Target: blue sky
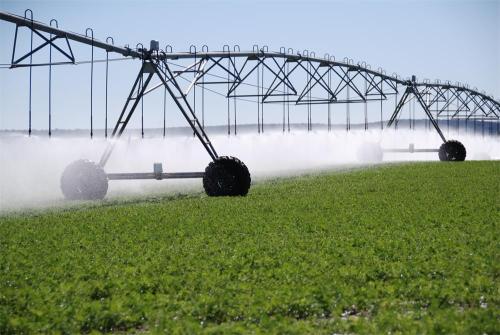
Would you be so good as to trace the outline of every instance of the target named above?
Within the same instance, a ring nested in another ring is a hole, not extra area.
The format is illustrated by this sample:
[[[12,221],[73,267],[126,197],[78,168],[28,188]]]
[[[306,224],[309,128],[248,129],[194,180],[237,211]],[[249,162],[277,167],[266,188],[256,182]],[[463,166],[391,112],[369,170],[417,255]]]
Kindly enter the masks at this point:
[[[251,49],[253,44],[268,45],[270,50],[278,50],[282,46],[296,50],[314,50],[318,56],[329,52],[340,59],[346,56],[357,61],[365,61],[375,68],[380,66],[390,73],[396,72],[404,77],[414,74],[418,77],[465,82],[500,98],[500,1],[469,0],[465,1],[253,1],[1,1],[0,10],[22,15],[26,8],[32,8],[36,20],[48,23],[53,18],[58,18],[60,28],[83,33],[87,27],[92,27],[96,38],[103,40],[108,36],[113,36],[116,44],[135,46],[139,41],[147,45],[151,39],[158,39],[162,47],[167,44],[173,45],[175,51],[186,51],[191,44],[200,46],[206,43],[211,50],[220,50],[224,44],[239,44],[243,50]],[[89,65],[56,67],[53,72],[53,128],[87,128],[89,104]],[[27,103],[28,69],[5,70],[1,68],[0,129],[23,129],[27,127]],[[110,119],[115,120],[138,68],[138,62],[127,61],[122,64],[112,63],[110,70]],[[34,69],[33,90],[33,128],[47,128],[47,68]],[[95,66],[94,107],[96,128],[102,128],[104,115],[104,66],[100,64]],[[0,21],[0,63],[9,63],[14,31],[14,24]],[[159,127],[161,120],[161,97],[157,96],[145,101],[146,127]],[[90,58],[90,48],[73,46],[78,60],[85,60]],[[170,109],[169,125],[183,125],[180,114]],[[224,123],[224,111],[212,113],[210,124]],[[211,110],[225,109],[224,103],[220,106],[215,101],[207,108]],[[105,53],[96,51],[95,59],[104,59]],[[135,115],[132,126],[138,127],[139,118]],[[255,117],[242,117],[242,121],[252,122]],[[26,48],[28,41],[25,34],[25,40],[18,42]],[[47,53],[40,53],[40,60],[47,60]]]

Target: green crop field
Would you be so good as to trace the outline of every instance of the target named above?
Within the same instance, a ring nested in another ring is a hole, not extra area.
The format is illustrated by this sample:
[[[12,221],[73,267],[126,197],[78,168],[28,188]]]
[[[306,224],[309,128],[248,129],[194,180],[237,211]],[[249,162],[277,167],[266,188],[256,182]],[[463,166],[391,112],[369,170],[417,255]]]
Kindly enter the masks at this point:
[[[0,333],[85,333],[97,331],[123,333],[343,333],[429,333],[498,334],[500,330],[499,242],[500,204],[500,162],[439,163],[390,164],[345,172],[334,172],[256,183],[246,198],[212,198],[199,194],[89,203],[64,208],[4,214],[0,218]]]

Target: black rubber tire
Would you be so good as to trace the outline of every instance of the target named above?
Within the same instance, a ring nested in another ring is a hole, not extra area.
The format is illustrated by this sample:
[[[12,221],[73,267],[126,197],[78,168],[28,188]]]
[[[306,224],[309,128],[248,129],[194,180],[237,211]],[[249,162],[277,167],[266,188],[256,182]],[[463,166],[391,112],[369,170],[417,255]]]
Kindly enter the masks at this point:
[[[105,198],[108,188],[108,179],[106,174],[102,168],[95,163],[88,160],[78,160],[67,166],[61,177],[61,190],[66,199],[71,200],[97,200]]]
[[[209,163],[205,170],[205,173],[203,179],[203,186],[207,195],[210,196],[243,196],[247,195],[251,182],[251,176],[245,164],[235,157],[221,156],[216,160]]]
[[[466,151],[465,147],[461,142],[454,140],[450,140],[445,142],[440,146],[438,154],[440,161],[464,161],[466,157]]]
[[[365,143],[360,147],[358,148],[357,153],[357,157],[360,162],[367,163],[379,163],[383,161],[383,157],[384,155],[383,150],[380,144],[378,143]]]

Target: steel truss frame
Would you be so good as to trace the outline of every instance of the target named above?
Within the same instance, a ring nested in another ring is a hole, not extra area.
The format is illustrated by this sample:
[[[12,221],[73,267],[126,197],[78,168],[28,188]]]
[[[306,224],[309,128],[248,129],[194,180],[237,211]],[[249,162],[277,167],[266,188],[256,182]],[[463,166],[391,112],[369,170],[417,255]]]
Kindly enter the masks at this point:
[[[35,21],[31,18],[0,12],[0,19],[16,24],[11,67],[51,65],[57,65],[63,63],[39,64],[20,64],[26,59],[45,47],[50,46],[62,53],[70,63],[76,63],[69,40],[86,44],[96,48],[141,60],[142,64],[111,135],[115,139],[121,137],[140,101],[147,94],[160,87],[164,87],[211,158],[216,161],[218,156],[195,112],[195,108],[188,100],[189,91],[198,86],[217,85],[228,88],[225,94],[227,99],[246,98],[256,98],[259,104],[274,103],[308,105],[319,104],[343,104],[364,103],[375,101],[385,102],[391,96],[395,96],[395,108],[386,126],[391,127],[397,121],[403,107],[410,100],[410,96],[414,97],[443,141],[447,142],[438,124],[439,119],[446,118],[467,120],[476,118],[500,121],[500,102],[483,93],[464,85],[436,82],[417,82],[415,77],[404,80],[396,75],[388,75],[382,70],[372,70],[366,63],[356,64],[346,58],[342,63],[327,55],[322,58],[308,52],[294,54],[282,48],[279,52],[269,52],[267,48],[254,47],[252,51],[230,51],[228,46],[222,51],[210,52],[205,47],[200,53],[194,48],[188,52],[174,53],[167,48],[163,51],[153,47],[148,50],[142,47],[135,50],[102,42],[90,36],[73,33]],[[26,27],[44,40],[42,44],[19,58],[15,57],[18,31],[19,27]],[[101,157],[100,165],[104,167],[114,148],[113,140]],[[257,92],[248,92],[242,89],[244,85],[254,85],[255,76],[263,85],[257,85]],[[64,39],[70,51],[66,52],[54,43],[58,39]],[[171,65],[175,62],[189,61],[179,70],[172,70]],[[161,81],[155,85],[150,85],[154,75]],[[183,88],[178,79],[187,80],[188,86]],[[264,75],[270,83],[264,88]],[[402,87],[404,92],[399,100],[397,99]],[[42,34],[51,34],[48,38]],[[193,78],[186,78],[189,73]]]

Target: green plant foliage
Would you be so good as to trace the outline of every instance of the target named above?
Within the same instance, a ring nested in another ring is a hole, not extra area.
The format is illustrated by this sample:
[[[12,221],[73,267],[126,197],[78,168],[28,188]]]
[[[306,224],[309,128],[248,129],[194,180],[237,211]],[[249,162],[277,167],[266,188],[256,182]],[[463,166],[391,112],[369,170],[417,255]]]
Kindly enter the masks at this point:
[[[130,333],[249,333],[393,333],[417,334],[432,333],[495,334],[499,329],[499,278],[500,166],[498,162],[467,162],[463,163],[423,163],[390,165],[339,173],[329,173],[263,182],[252,187],[247,197],[210,198],[202,194],[175,197],[89,203],[68,208],[6,214],[0,218],[0,333],[78,333],[107,332]]]

